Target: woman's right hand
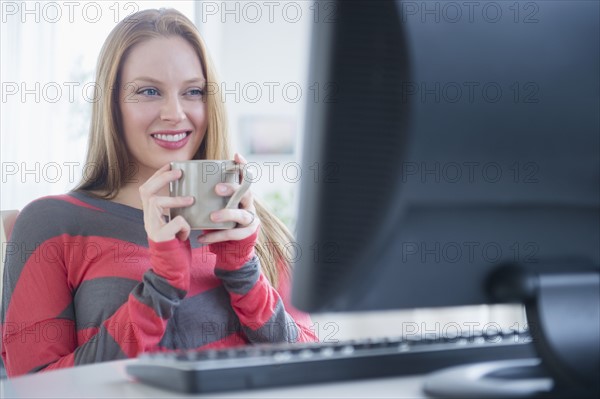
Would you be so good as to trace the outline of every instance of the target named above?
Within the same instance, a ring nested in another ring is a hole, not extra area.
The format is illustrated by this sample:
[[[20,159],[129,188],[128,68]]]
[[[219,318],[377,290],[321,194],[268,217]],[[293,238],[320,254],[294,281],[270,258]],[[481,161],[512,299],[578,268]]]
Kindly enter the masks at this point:
[[[172,208],[184,207],[192,205],[194,201],[194,197],[176,197],[164,196],[159,194],[167,184],[180,178],[182,172],[180,169],[170,170],[170,165],[168,164],[161,168],[143,184],[139,188],[142,204],[145,229],[149,239],[156,242],[170,241],[176,237],[183,242],[189,237],[191,227],[183,217],[177,216],[167,223],[164,217],[165,210]]]

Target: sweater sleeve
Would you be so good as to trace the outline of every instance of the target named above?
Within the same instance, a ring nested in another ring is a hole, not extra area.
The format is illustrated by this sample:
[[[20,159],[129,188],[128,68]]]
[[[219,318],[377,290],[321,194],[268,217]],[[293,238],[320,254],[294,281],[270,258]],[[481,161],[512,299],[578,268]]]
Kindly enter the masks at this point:
[[[310,316],[293,308],[289,301],[289,273],[280,273],[279,291],[274,288],[262,272],[260,261],[254,250],[254,245],[259,232],[255,232],[252,236],[240,241],[233,241],[211,244],[209,248],[217,256],[215,271],[215,275],[220,278],[228,292],[232,306],[238,317],[245,333],[250,342],[257,343],[268,342],[272,343],[279,342],[318,342],[317,336],[311,329]]]
[[[189,243],[176,240],[163,243],[150,243],[150,262],[153,268],[145,272],[140,283],[134,286],[126,301],[98,327],[91,330],[83,341],[75,324],[73,298],[75,293],[69,284],[66,251],[56,251],[73,238],[66,234],[39,236],[32,227],[32,215],[25,208],[19,217],[10,240],[11,250],[6,252],[6,258],[2,304],[2,357],[9,376],[82,364],[132,357],[156,345],[164,334],[167,321],[186,293],[190,278],[169,270],[174,261],[191,263]],[[152,269],[163,271],[161,276]]]

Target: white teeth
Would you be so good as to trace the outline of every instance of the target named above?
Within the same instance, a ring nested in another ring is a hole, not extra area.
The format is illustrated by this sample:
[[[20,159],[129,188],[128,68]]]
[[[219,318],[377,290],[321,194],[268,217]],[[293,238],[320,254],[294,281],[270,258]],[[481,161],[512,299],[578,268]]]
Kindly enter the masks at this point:
[[[179,141],[185,138],[187,134],[185,133],[182,133],[173,135],[159,134],[155,134],[152,136],[162,141],[175,142]]]

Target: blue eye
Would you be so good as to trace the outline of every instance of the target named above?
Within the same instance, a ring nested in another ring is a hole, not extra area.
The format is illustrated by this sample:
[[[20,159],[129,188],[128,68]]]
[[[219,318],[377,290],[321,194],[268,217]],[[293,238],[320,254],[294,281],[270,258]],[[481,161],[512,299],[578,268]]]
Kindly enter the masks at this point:
[[[204,95],[204,91],[201,89],[191,89],[187,92],[191,95],[194,96],[202,96]]]
[[[152,88],[145,88],[147,89],[143,89],[139,91],[138,90],[138,94],[144,94],[150,96],[154,96],[158,94],[158,92],[156,89]]]

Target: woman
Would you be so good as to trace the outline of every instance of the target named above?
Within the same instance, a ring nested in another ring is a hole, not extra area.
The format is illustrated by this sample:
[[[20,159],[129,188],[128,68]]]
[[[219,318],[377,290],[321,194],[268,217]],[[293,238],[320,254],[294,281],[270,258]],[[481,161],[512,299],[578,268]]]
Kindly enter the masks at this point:
[[[308,316],[293,309],[289,303],[289,266],[282,251],[291,236],[284,226],[254,200],[250,191],[243,198],[238,209],[213,212],[214,221],[235,221],[238,228],[197,234],[181,216],[167,222],[164,216],[170,208],[192,205],[193,198],[168,196],[168,183],[180,177],[181,170],[169,170],[169,161],[196,159],[231,159],[227,138],[224,109],[216,97],[204,91],[208,82],[217,82],[214,71],[195,26],[178,11],[161,9],[140,11],[119,23],[108,36],[99,58],[96,81],[104,93],[93,107],[87,162],[83,180],[72,193],[35,200],[21,212],[10,239],[19,248],[7,255],[2,312],[2,356],[10,376],[50,369],[130,357],[152,350],[219,348],[250,343],[315,341]],[[220,183],[215,189],[219,195],[231,195],[235,186]],[[234,161],[245,164],[244,159],[236,153]]]

